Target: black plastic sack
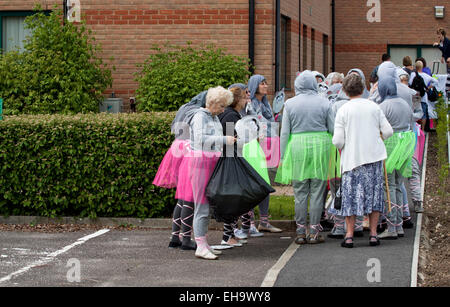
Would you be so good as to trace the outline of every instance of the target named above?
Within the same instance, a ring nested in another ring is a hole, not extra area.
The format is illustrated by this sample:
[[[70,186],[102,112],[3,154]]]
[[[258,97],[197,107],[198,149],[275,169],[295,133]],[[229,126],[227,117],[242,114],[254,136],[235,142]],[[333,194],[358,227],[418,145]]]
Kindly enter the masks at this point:
[[[276,192],[257,172],[243,157],[221,157],[218,161],[206,189],[206,196],[209,202],[212,216],[216,221],[230,223],[240,216],[248,212],[265,199],[271,193]]]

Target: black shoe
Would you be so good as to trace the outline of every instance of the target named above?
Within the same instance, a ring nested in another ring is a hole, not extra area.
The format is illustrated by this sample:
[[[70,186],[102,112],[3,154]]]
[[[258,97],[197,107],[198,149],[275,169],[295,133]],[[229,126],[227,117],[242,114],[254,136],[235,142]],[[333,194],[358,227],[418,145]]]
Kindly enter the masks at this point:
[[[328,238],[335,239],[343,239],[344,237],[344,235],[342,234],[333,234],[331,233],[327,235]]]
[[[387,224],[385,223],[382,224],[377,226],[377,233],[381,233],[385,231],[387,228]]]
[[[181,245],[181,250],[195,250],[197,249],[197,245],[196,245],[195,241],[194,241],[189,238],[187,240],[183,240],[183,243]]]
[[[323,229],[323,231],[328,232],[326,231],[331,231],[334,226],[334,223],[332,223],[327,220],[322,220],[320,223]]]
[[[349,238],[345,238],[341,244],[341,247],[348,248],[353,248],[353,238],[351,237],[347,237]],[[348,240],[351,240],[351,243],[347,243]]]
[[[414,223],[410,220],[412,219],[406,219],[408,220],[404,220],[403,223],[403,228],[408,229],[410,229],[414,228]]]
[[[179,241],[170,241],[169,246],[167,247],[172,248],[178,248],[182,246],[182,243]]]
[[[370,236],[369,241],[369,245],[372,246],[376,246],[380,245],[380,238],[379,240],[378,236]],[[375,240],[377,241],[372,241],[373,238],[377,239]]]
[[[354,231],[354,237],[364,237],[364,232],[362,231]]]

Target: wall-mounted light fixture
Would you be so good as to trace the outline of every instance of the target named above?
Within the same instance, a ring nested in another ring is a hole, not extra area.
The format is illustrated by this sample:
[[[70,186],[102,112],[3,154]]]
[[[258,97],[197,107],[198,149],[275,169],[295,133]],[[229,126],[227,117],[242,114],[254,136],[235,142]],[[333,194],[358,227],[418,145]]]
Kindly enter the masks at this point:
[[[438,18],[444,18],[445,14],[445,7],[443,6],[435,6],[435,17]]]

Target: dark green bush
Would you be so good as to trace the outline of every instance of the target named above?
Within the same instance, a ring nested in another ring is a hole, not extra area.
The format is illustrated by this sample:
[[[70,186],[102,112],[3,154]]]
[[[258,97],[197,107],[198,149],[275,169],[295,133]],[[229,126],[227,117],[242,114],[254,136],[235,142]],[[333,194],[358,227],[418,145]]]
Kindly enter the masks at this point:
[[[152,53],[144,63],[138,66],[142,70],[136,74],[139,86],[136,92],[138,103],[138,111],[176,111],[182,105],[188,102],[199,93],[209,88],[221,85],[226,88],[233,83],[242,82],[246,83],[250,74],[248,70],[249,63],[248,59],[226,54],[223,49],[217,48],[213,45],[194,47],[189,43],[185,47],[166,45],[162,49],[156,46],[152,48]]]
[[[102,94],[112,83],[111,71],[104,64],[102,59],[98,56],[101,51],[100,45],[94,45],[91,30],[86,29],[85,22],[76,25],[68,22],[63,27],[61,11],[57,9],[48,15],[38,11],[35,15],[25,18],[26,27],[32,30],[33,35],[25,40],[23,53],[14,51],[3,54],[0,53],[0,95],[4,100],[4,113],[8,115],[29,114],[49,114],[62,113],[69,114],[97,112],[99,103],[103,98]]]
[[[145,218],[170,216],[174,205],[174,191],[155,187],[152,183],[161,160],[174,139],[169,129],[174,113],[102,114],[69,115],[35,115],[7,116],[0,123],[0,215],[33,215],[51,217],[67,216],[94,217],[134,217]]]

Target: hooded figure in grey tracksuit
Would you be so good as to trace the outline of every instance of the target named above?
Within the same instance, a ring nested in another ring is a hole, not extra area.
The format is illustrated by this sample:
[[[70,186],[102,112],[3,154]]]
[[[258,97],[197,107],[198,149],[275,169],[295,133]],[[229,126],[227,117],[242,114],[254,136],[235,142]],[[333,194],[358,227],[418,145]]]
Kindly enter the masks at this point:
[[[394,150],[390,150],[389,142],[393,140],[397,137],[402,140],[406,140],[410,139],[409,143],[407,147],[411,153],[409,157],[410,162],[414,152],[415,136],[411,129],[411,123],[413,119],[413,113],[411,108],[406,101],[398,96],[397,87],[394,77],[390,74],[386,76],[382,75],[379,81],[378,89],[381,100],[380,107],[394,131],[394,136],[387,140],[385,142],[388,153],[388,158],[386,161],[386,166],[388,174],[389,191],[385,193],[389,193],[392,207],[391,211],[387,212],[386,216],[388,223],[388,229],[378,237],[381,239],[394,239],[405,234],[402,227],[403,221],[403,194],[401,188],[403,181],[403,177],[401,169],[394,169],[390,172],[389,168],[390,158],[393,154]],[[405,151],[404,157],[409,156]]]
[[[267,129],[265,133],[265,137],[262,141],[261,146],[267,158],[267,164],[269,168],[277,167],[279,162],[279,137],[278,131],[279,125],[275,122],[275,118],[271,107],[268,100],[267,95],[263,96],[261,102],[256,96],[260,84],[267,79],[261,75],[253,75],[248,82],[248,88],[250,92],[250,96],[251,102],[248,104],[244,115],[255,115],[263,123],[267,125]],[[281,232],[281,229],[272,226],[268,221],[270,196],[269,196],[259,204],[260,214],[260,222],[258,229],[265,231],[276,232]]]
[[[204,108],[206,105],[206,99],[207,91],[204,91],[199,94],[193,98],[192,98],[190,102],[180,107],[176,114],[174,119],[171,125],[171,131],[177,139],[190,140],[189,130],[189,126],[191,121],[195,114],[200,108]]]
[[[325,156],[329,157],[331,135],[329,133],[333,121],[330,115],[330,103],[326,98],[319,96],[317,82],[314,74],[309,71],[304,71],[296,78],[295,87],[296,96],[286,101],[283,116],[281,136],[281,152],[282,162],[278,171],[276,181],[284,183],[292,182],[294,188],[295,202],[295,216],[297,227],[297,244],[314,243],[324,242],[319,234],[321,230],[320,222],[324,201],[324,193],[327,185],[328,161],[324,162],[325,168],[320,174],[308,175],[302,181],[303,175],[295,170],[305,167],[309,160],[313,164],[323,157],[315,157],[316,149],[323,150]],[[308,207],[308,200],[310,196],[309,216],[310,215],[309,237],[306,238]],[[305,159],[301,161],[296,160],[300,151]],[[292,169],[282,167],[292,163]],[[304,173],[310,173],[310,169]]]

